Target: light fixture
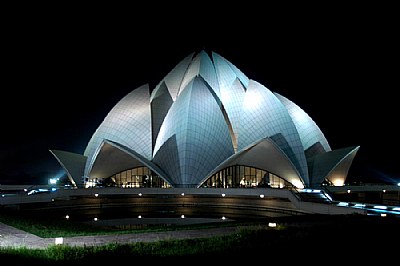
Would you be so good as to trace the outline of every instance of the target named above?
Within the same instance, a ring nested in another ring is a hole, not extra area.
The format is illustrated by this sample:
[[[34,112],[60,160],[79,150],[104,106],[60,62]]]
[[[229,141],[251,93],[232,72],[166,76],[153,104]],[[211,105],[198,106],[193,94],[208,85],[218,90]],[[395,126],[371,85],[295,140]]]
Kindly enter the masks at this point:
[[[63,237],[56,237],[55,240],[55,245],[59,245],[63,244]]]

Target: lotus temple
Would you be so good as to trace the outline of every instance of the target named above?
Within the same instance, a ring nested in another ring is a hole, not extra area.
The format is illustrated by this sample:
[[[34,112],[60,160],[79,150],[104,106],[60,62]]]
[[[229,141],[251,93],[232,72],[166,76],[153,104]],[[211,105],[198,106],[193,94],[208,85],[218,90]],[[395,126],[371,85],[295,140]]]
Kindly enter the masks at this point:
[[[272,91],[262,84],[250,78],[232,63],[217,53],[202,51],[190,54],[182,60],[154,87],[145,84],[134,89],[117,102],[104,118],[89,140],[83,154],[73,153],[69,151],[50,149],[51,153],[66,172],[69,189],[49,187],[42,189],[35,186],[19,188],[29,192],[17,193],[11,198],[11,187],[0,186],[0,206],[14,206],[32,212],[46,209],[46,214],[59,212],[57,217],[62,215],[75,216],[105,219],[110,214],[119,213],[123,216],[138,217],[166,214],[179,217],[210,216],[235,218],[240,217],[273,217],[308,213],[337,214],[359,213],[364,214],[400,215],[400,185],[349,186],[345,181],[360,146],[332,148],[319,127],[303,109],[284,95]]]
[[[332,150],[322,131],[307,113],[285,96],[276,93],[254,80],[250,79],[233,64],[215,52],[208,54],[203,51],[189,55],[180,62],[153,88],[146,84],[135,89],[119,101],[109,112],[92,136],[83,154],[78,154],[60,150],[50,150],[65,170],[71,183],[77,187],[109,186],[124,187],[166,187],[183,188],[216,187],[227,188],[248,187],[297,188],[318,187],[323,184],[343,185],[350,167],[359,147],[344,147]]]

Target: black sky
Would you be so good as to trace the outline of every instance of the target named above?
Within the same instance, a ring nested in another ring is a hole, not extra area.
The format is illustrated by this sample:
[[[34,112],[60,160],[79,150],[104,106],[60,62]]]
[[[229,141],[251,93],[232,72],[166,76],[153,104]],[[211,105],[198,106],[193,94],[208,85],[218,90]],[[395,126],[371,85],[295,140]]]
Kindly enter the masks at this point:
[[[367,11],[355,8],[347,11],[315,12],[283,16],[268,20],[264,17],[251,16],[245,17],[233,12],[220,18],[210,11],[210,20],[214,23],[204,23],[195,15],[169,21],[167,16],[161,18],[154,14],[147,20],[133,18],[138,11],[130,16],[125,14],[115,20],[103,14],[91,17],[54,14],[42,16],[19,14],[6,22],[2,35],[2,103],[1,107],[2,120],[0,156],[0,184],[11,183],[45,183],[49,177],[63,171],[48,149],[57,149],[82,153],[91,136],[114,105],[129,92],[148,82],[152,88],[181,60],[189,54],[203,49],[216,52],[231,62],[250,78],[287,97],[308,113],[321,129],[333,149],[361,145],[350,171],[350,178],[356,180],[394,182],[400,182],[399,160],[398,119],[399,58],[398,19],[388,12],[379,10],[379,17],[371,6]],[[150,21],[158,18],[157,26],[150,26]],[[265,16],[275,13],[269,9]]]

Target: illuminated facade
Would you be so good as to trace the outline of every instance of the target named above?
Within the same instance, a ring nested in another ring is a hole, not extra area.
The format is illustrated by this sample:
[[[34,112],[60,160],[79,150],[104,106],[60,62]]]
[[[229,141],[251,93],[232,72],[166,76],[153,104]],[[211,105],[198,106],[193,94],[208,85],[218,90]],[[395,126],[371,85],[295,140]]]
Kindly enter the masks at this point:
[[[127,187],[258,187],[262,186],[279,187],[295,187],[299,188],[318,186],[324,183],[343,185],[354,157],[359,148],[358,146],[332,150],[322,132],[312,119],[297,105],[282,95],[275,93],[256,81],[250,79],[235,66],[224,58],[214,52],[209,55],[204,51],[192,53],[175,66],[155,88],[144,85],[135,89],[120,100],[108,114],[94,133],[82,155],[58,150],[50,150],[65,169],[70,180],[76,186],[90,186],[99,185]]]

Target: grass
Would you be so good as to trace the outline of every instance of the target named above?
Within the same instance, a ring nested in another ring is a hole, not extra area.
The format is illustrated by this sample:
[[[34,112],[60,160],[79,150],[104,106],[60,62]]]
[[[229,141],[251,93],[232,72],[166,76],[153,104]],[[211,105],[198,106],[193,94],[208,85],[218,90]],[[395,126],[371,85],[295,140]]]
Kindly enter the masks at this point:
[[[70,264],[79,265],[101,263],[109,263],[117,261],[132,261],[137,262],[141,261],[152,262],[171,262],[180,259],[190,259],[196,262],[217,259],[223,259],[227,261],[241,259],[242,256],[248,256],[252,254],[263,254],[266,248],[271,252],[274,245],[281,246],[282,242],[293,240],[290,234],[282,234],[286,229],[280,227],[272,229],[262,225],[256,225],[252,226],[244,227],[234,234],[227,236],[193,239],[160,241],[148,243],[144,242],[129,244],[109,244],[101,246],[76,247],[60,246],[55,245],[43,250],[39,250],[23,248],[8,248],[0,249],[0,255],[3,256],[4,260],[17,262],[41,265],[64,264]]]
[[[355,215],[307,215],[276,219],[279,225],[276,229],[268,227],[265,222],[258,222],[237,224],[239,230],[231,235],[206,238],[161,241],[147,243],[143,242],[128,244],[109,244],[101,246],[72,247],[61,245],[55,245],[43,250],[20,248],[0,248],[0,258],[6,261],[13,261],[18,265],[24,263],[31,265],[65,265],[73,263],[75,265],[114,263],[118,262],[135,263],[142,261],[147,262],[178,262],[195,263],[204,262],[211,263],[219,261],[236,263],[245,259],[254,263],[259,259],[287,262],[300,262],[312,258],[316,259],[322,257],[332,263],[336,261],[341,264],[345,258],[353,258],[360,262],[364,260],[368,262],[371,257],[379,257],[388,261],[395,256],[395,251],[398,247],[397,243],[400,238],[400,219],[392,217],[375,217]],[[11,222],[11,216],[5,219],[2,214],[0,220],[4,222]],[[15,216],[13,222],[20,225],[25,224]],[[29,228],[39,228],[46,225],[40,224]],[[64,233],[72,229],[69,227],[64,227]],[[95,228],[88,230],[99,233]],[[223,226],[222,222],[213,226]],[[54,228],[47,226],[49,232]],[[59,224],[60,228],[65,224]]]

